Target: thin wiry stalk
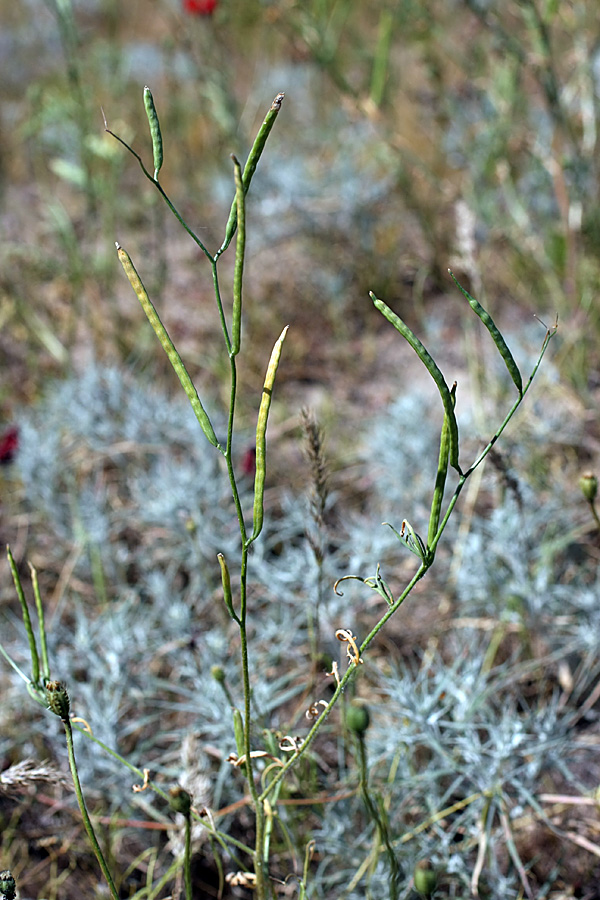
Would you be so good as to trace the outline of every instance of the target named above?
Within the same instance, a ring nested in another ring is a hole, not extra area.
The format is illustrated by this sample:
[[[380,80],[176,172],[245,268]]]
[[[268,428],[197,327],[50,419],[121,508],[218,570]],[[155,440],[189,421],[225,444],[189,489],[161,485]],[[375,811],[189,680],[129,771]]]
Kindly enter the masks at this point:
[[[69,718],[62,719],[65,732],[68,752],[69,764],[74,786],[84,825],[87,835],[114,900],[120,900],[118,892],[94,831],[85,802],[78,773],[74,751],[72,727]]]

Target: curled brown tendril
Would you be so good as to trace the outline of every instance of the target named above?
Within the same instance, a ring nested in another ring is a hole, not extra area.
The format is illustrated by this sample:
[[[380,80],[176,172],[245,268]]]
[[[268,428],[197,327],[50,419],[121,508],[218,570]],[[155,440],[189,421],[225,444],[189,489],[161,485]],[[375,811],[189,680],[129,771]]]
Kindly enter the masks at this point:
[[[337,639],[348,644],[347,648],[347,654],[348,658],[355,666],[363,663],[356,641],[356,638],[349,629],[339,629],[334,633]]]

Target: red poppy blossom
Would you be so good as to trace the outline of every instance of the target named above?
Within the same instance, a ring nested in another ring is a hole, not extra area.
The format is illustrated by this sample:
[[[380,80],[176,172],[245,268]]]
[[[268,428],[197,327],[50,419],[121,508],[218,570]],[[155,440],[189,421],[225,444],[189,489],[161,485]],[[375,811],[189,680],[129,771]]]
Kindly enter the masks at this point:
[[[192,15],[207,16],[212,15],[218,4],[218,0],[183,0],[183,11]]]

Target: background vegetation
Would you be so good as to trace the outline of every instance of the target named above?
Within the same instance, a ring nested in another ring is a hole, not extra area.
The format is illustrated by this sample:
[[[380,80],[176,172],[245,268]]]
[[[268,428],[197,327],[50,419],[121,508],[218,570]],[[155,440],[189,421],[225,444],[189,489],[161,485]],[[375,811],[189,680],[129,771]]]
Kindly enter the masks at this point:
[[[265,730],[301,729],[306,690],[325,670],[309,663],[319,602],[318,646],[331,662],[336,624],[363,631],[373,612],[358,586],[337,597],[330,587],[342,574],[371,574],[377,562],[399,583],[411,565],[382,521],[424,517],[436,461],[437,408],[421,372],[367,298],[372,289],[421,332],[459,385],[459,414],[483,438],[510,389],[445,274],[449,265],[492,312],[527,371],[545,334],[532,315],[561,327],[532,397],[484,474],[461,499],[461,519],[437,569],[387,631],[357,689],[372,711],[366,743],[372,789],[386,814],[408,897],[415,864],[431,861],[440,897],[599,897],[597,810],[599,533],[577,481],[583,471],[598,468],[600,24],[594,2],[355,2],[337,0],[197,3],[34,0],[13,5],[1,0],[3,67],[0,162],[2,421],[18,429],[18,449],[1,469],[1,529],[25,575],[29,558],[39,571],[56,663],[98,738],[169,783],[180,780],[238,836],[250,827],[240,782],[225,761],[233,746],[228,697],[210,673],[218,665],[234,698],[240,694],[214,558],[236,540],[226,487],[205,448],[114,255],[117,238],[144,264],[144,279],[217,422],[225,367],[208,269],[123,150],[104,131],[103,120],[150,158],[141,89],[150,83],[161,117],[166,150],[165,187],[210,246],[217,245],[231,199],[231,151],[244,159],[259,122],[278,90],[287,98],[250,196],[244,355],[240,362],[240,413],[249,451],[267,351],[285,323],[290,325],[271,421],[266,533],[253,554],[256,664],[255,713]],[[0,867],[12,869],[24,897],[92,896],[98,881],[72,796],[59,784],[66,766],[52,729],[6,667],[0,715]],[[302,874],[305,843],[314,837],[309,897],[388,897],[389,872],[358,788],[359,751],[341,719],[331,722],[273,839],[277,877]],[[132,792],[129,774],[81,740],[81,777],[125,898],[154,883],[179,851],[179,832],[167,810]],[[325,430],[328,478],[319,515],[318,482],[298,415],[308,405]],[[2,571],[1,641],[18,660],[28,656],[7,567]],[[217,896],[219,882],[211,849],[197,833],[194,877],[198,896]],[[244,888],[227,885],[222,896],[249,896]],[[34,759],[39,779],[15,766]],[[281,893],[298,894],[297,880],[289,878]]]

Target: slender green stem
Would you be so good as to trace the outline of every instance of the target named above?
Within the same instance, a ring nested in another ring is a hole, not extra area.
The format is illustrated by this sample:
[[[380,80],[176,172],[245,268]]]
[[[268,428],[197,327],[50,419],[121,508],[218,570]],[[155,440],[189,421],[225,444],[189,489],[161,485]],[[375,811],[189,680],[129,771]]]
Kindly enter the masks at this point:
[[[192,900],[193,897],[192,892],[191,867],[191,817],[189,813],[185,817],[185,839],[184,862],[184,870],[185,890],[186,900]]]
[[[239,493],[235,471],[233,465],[233,456],[232,451],[235,420],[235,413],[237,390],[237,370],[235,356],[230,355],[230,399],[228,415],[227,436],[225,455],[231,492],[235,507],[239,526],[241,539],[243,548],[247,543],[247,534],[243,509]]]
[[[50,671],[46,637],[45,620],[45,616],[39,586],[37,572],[33,565],[29,563],[36,606],[38,621],[42,662],[42,676],[44,681],[50,680]]]
[[[75,723],[75,729],[102,749],[107,755],[111,756],[125,767],[141,781],[145,780],[143,770],[135,766],[98,738],[86,728]],[[244,853],[251,855],[252,851],[249,846],[223,832],[214,829],[208,824],[207,819],[193,813],[194,819],[202,824],[219,843],[225,852],[231,855],[231,850],[227,843],[237,848]],[[170,795],[151,780],[147,787],[168,803]],[[39,696],[35,694],[34,698],[43,705],[47,706],[46,702]]]
[[[97,839],[88,813],[79,779],[74,750],[72,728],[69,719],[62,719],[65,731],[70,768],[74,786],[85,829],[99,864],[114,900],[120,900],[119,894],[114,883],[113,879]]]
[[[501,425],[473,463],[460,477],[457,486],[444,516],[440,524],[436,535],[428,549],[434,552],[449,520],[466,480],[484,460],[507,426],[524,399],[537,373],[550,341],[557,331],[556,325],[553,329],[548,329],[537,361],[527,382],[523,388],[520,396],[516,399]]]
[[[218,277],[217,260],[211,258],[211,265],[213,280],[213,285],[220,321],[223,334],[228,355],[232,356],[232,347],[222,301]]]
[[[380,841],[384,844],[390,869],[390,900],[398,900],[398,883],[400,872],[395,852],[391,844],[387,825],[381,813],[376,807],[371,798],[369,791],[367,757],[364,735],[360,733],[357,737],[359,761],[359,775],[361,792],[367,811],[377,830]]]
[[[172,202],[164,190],[159,182],[150,172],[146,167],[140,155],[125,141],[114,132],[108,128],[106,119],[104,119],[105,131],[109,134],[125,147],[137,160],[141,168],[143,173],[156,188],[177,220],[210,261],[213,262],[213,257],[200,239],[185,221]]]
[[[298,752],[293,755],[277,773],[269,784],[260,795],[259,799],[263,801],[287,773],[290,768],[294,766],[305,753],[313,742],[323,723],[330,713],[349,682],[356,674],[358,669],[358,665],[350,664],[344,675],[340,680],[329,702],[320,715],[315,721]],[[360,646],[360,653],[363,653],[387,621],[397,610],[412,590],[416,584],[426,573],[429,567],[424,561],[402,593],[381,618]]]
[[[240,633],[242,672],[244,699],[244,735],[245,767],[246,777],[255,815],[255,822],[256,834],[255,838],[254,865],[256,880],[256,895],[259,900],[266,900],[266,882],[267,874],[264,856],[265,823],[264,806],[255,784],[251,753],[251,689],[249,671],[249,660],[246,624],[247,608],[247,569],[249,548],[247,542],[243,542],[240,572],[241,576],[240,589]]]
[[[7,553],[9,564],[18,598],[21,606],[23,620],[28,638],[31,658],[32,670],[32,681],[37,685],[39,681],[40,670],[39,667],[39,658],[31,620],[25,596],[16,564],[10,548],[7,544]]]

